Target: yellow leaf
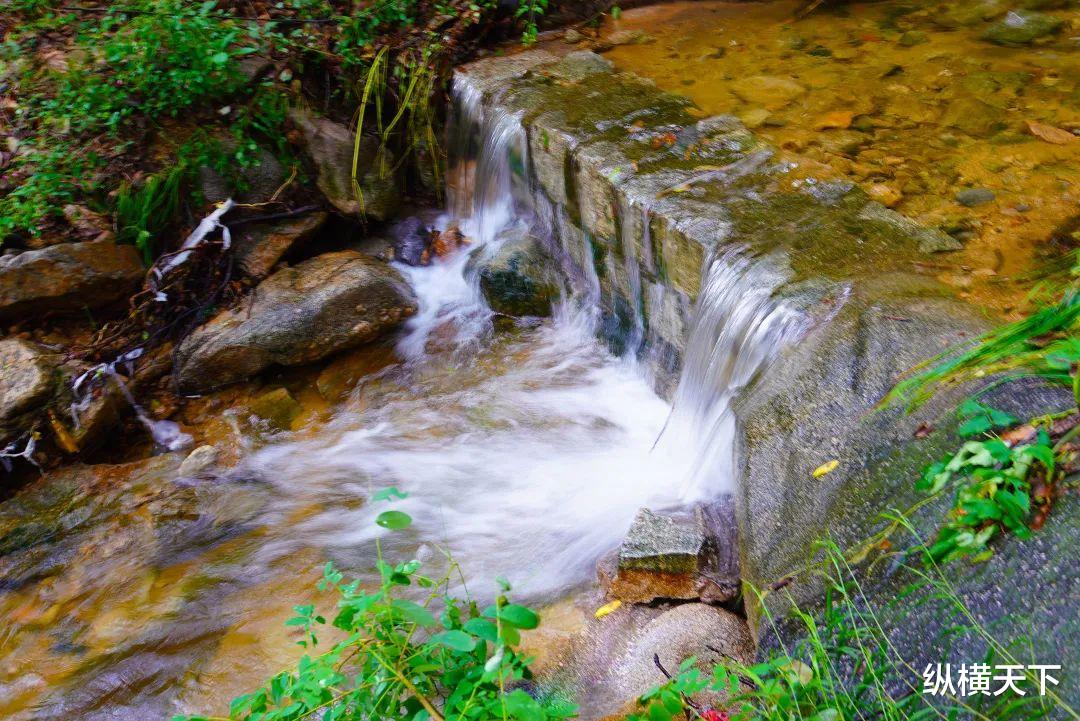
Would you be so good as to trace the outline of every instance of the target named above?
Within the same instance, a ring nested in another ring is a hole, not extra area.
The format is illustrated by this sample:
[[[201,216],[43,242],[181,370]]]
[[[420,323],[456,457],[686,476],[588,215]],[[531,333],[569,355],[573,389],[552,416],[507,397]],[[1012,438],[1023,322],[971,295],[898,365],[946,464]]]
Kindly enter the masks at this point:
[[[1077,136],[1066,130],[1034,121],[1029,120],[1025,121],[1028,128],[1033,135],[1047,142],[1054,144],[1065,144],[1077,140]]]
[[[595,618],[600,619],[618,609],[623,603],[619,600],[615,600],[602,606],[595,611]]]
[[[838,460],[834,459],[827,462],[818,467],[812,473],[813,478],[819,478],[829,473],[837,468],[839,464]]]

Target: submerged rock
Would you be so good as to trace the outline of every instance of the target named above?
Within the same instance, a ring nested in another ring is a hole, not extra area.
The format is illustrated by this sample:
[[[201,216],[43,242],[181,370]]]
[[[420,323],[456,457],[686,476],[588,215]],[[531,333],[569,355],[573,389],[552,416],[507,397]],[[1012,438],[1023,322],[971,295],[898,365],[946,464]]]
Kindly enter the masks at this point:
[[[186,338],[176,351],[177,384],[184,392],[201,392],[250,377],[274,365],[291,366],[315,362],[336,352],[377,339],[393,329],[416,310],[416,300],[400,275],[387,265],[354,251],[342,251],[320,255],[296,266],[279,271],[260,284],[238,307],[223,311]]]
[[[474,261],[479,268],[480,285],[491,308],[497,312],[513,316],[547,316],[551,314],[552,305],[559,297],[560,291],[558,274],[553,260],[539,240],[530,235],[505,241],[493,255],[481,257]]]
[[[415,267],[426,263],[425,257],[429,254],[431,242],[431,231],[420,218],[412,216],[394,225],[391,231],[393,238],[393,259]]]
[[[360,191],[359,196],[354,190],[352,176],[355,134],[344,126],[303,110],[292,110],[289,117],[301,131],[306,152],[317,171],[317,186],[331,204],[341,213],[354,218],[369,218],[384,220],[390,218],[399,206],[401,197],[399,175],[395,170],[396,162],[389,150],[383,147],[376,136],[366,135],[361,136],[357,166]]]
[[[0,340],[0,442],[28,427],[31,416],[49,402],[53,396],[57,381],[57,367],[42,347],[18,337]]]
[[[296,218],[292,218],[266,223],[244,226],[233,238],[233,252],[240,269],[249,276],[260,279],[268,275],[276,264],[294,247],[306,242],[319,231],[329,216],[324,211]]]
[[[940,230],[926,227],[907,217],[895,212],[876,202],[866,204],[857,216],[859,220],[876,223],[910,237],[917,242],[919,251],[926,254],[959,250],[963,248],[963,244]]]
[[[1028,44],[1040,38],[1057,33],[1064,25],[1064,20],[1051,15],[1030,10],[1015,10],[1007,13],[1003,19],[990,26],[982,35],[983,39],[996,44],[1005,45],[1021,45]]]
[[[144,271],[135,246],[114,244],[111,240],[79,243],[62,243],[38,250],[0,257],[0,320],[22,319],[54,312],[70,312],[101,308],[125,299],[137,289],[144,276]]]
[[[958,203],[966,207],[974,207],[994,201],[996,197],[992,190],[985,188],[967,188],[956,193],[955,198]]]
[[[771,76],[752,76],[737,80],[731,83],[731,90],[737,97],[745,102],[761,106],[770,111],[778,110],[788,105],[806,92],[806,88],[790,78]]]
[[[289,392],[286,388],[281,387],[263,393],[256,397],[248,404],[252,413],[266,422],[273,428],[279,430],[289,430],[293,422],[302,411],[301,405]]]
[[[203,445],[194,449],[183,461],[176,472],[179,477],[196,477],[202,475],[216,464],[219,456],[217,449],[211,445]]]

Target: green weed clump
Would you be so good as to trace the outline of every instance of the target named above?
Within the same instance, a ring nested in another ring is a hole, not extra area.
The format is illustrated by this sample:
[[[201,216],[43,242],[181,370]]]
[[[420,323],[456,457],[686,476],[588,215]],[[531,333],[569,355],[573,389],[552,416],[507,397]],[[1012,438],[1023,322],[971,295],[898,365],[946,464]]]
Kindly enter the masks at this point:
[[[509,600],[509,584],[503,582],[495,602],[483,608],[470,598],[455,596],[451,589],[460,578],[460,570],[450,558],[447,571],[437,579],[423,575],[418,560],[393,565],[384,561],[380,546],[378,557],[379,586],[365,589],[356,581],[347,582],[331,564],[327,564],[318,588],[337,594],[337,613],[329,622],[311,605],[296,608],[297,615],[286,624],[303,630],[306,638],[298,643],[309,651],[295,669],[274,675],[264,687],[231,701],[228,719],[242,721],[297,721],[310,718],[326,721],[365,721],[409,719],[415,721],[559,721],[575,716],[575,706],[560,698],[529,693],[530,659],[519,651],[520,631],[537,628],[541,619],[533,610]],[[412,524],[409,515],[393,509],[378,515],[377,524],[396,531]],[[321,653],[315,654],[324,632],[333,629],[338,640]],[[406,496],[393,488],[375,495],[375,500],[389,500]],[[188,717],[185,721],[209,721],[212,717]]]
[[[1080,332],[1080,265],[1076,265],[1063,287],[1040,289],[1051,297],[1026,318],[997,328],[977,339],[932,358],[895,386],[882,404],[903,403],[913,410],[926,401],[937,389],[995,377],[960,405],[958,433],[965,440],[957,450],[927,467],[915,487],[932,496],[951,490],[954,498],[929,553],[936,562],[966,557],[978,563],[992,556],[991,539],[1008,531],[1022,539],[1031,536],[1031,525],[1040,526],[1050,508],[1065,467],[1078,453],[1072,442],[1080,427],[1072,416],[1080,412]],[[1024,443],[1001,439],[999,432],[1022,421],[980,402],[977,398],[1000,384],[1022,377],[1031,377],[1072,390],[1073,406],[1036,419],[1025,419],[1036,431]],[[1075,421],[1055,439],[1047,432],[1059,418]]]

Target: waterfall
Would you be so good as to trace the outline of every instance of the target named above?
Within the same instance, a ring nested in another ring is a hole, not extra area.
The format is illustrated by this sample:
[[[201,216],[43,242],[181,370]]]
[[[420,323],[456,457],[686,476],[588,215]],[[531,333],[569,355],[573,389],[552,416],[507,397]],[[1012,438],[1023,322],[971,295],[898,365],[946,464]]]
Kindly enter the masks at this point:
[[[468,252],[459,252],[443,262],[421,267],[396,264],[415,290],[419,303],[418,313],[409,320],[397,350],[405,357],[414,360],[423,358],[430,338],[441,328],[453,327],[452,344],[475,349],[475,343],[490,327],[491,313],[479,288],[479,282],[469,263],[472,254],[495,252],[502,241],[511,234],[529,232],[532,220],[514,201],[514,161],[522,162],[528,149],[520,115],[484,108],[479,90],[459,75],[455,80],[456,116],[452,122],[451,168],[448,175],[447,208],[435,225],[440,231],[456,223],[472,245]]]
[[[594,578],[596,558],[619,545],[640,507],[665,508],[711,498],[732,488],[735,429],[730,401],[800,327],[800,314],[774,299],[773,290],[785,279],[769,261],[733,251],[722,253],[709,264],[694,313],[673,407],[656,393],[645,364],[637,361],[649,339],[648,317],[671,291],[642,276],[653,268],[648,207],[622,209],[624,214],[641,212],[643,248],[629,228],[620,233],[624,259],[606,262],[607,278],[598,277],[590,234],[571,231],[566,209],[554,205],[529,181],[526,140],[519,116],[492,108],[464,78],[454,84],[458,102],[447,207],[437,221],[439,228],[457,224],[472,241],[471,247],[421,267],[398,265],[413,286],[421,310],[408,323],[397,347],[406,362],[368,379],[322,424],[262,448],[249,458],[243,471],[274,483],[282,517],[297,518],[287,532],[267,542],[266,553],[277,558],[304,544],[325,548],[348,566],[380,536],[385,554],[435,559],[426,549],[432,542],[450,551],[480,589],[502,574],[526,597],[550,598]],[[544,238],[557,256],[576,259],[566,294],[545,323],[518,323],[512,332],[496,333],[470,257],[491,252],[519,232]],[[630,338],[622,357],[616,357],[599,338],[606,282],[617,272],[631,298]],[[386,505],[366,502],[374,492],[391,485],[409,495],[393,505],[414,518],[408,533],[387,534],[373,522]]]
[[[730,248],[717,254],[707,266],[700,294],[693,315],[682,368],[673,404],[672,414],[657,445],[668,448],[670,453],[682,451],[690,454],[694,459],[679,488],[679,500],[684,503],[714,500],[717,496],[735,491],[736,420],[731,405],[734,398],[747,387],[783,346],[790,342],[805,328],[806,318],[802,312],[774,298],[775,289],[787,279],[771,258],[755,258],[738,248]]]

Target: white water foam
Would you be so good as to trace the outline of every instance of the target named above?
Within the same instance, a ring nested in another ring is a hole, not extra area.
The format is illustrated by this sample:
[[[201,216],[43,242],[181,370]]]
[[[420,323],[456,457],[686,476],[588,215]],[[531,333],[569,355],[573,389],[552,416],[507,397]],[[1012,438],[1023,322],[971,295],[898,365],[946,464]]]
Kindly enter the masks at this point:
[[[249,468],[276,485],[285,504],[295,510],[320,505],[319,513],[301,515],[272,551],[281,554],[297,543],[325,546],[347,555],[370,547],[372,538],[383,537],[384,547],[409,555],[428,542],[446,547],[477,584],[505,575],[525,595],[549,597],[593,578],[596,558],[619,544],[638,509],[709,499],[732,488],[735,427],[729,400],[797,328],[797,314],[772,301],[772,291],[782,278],[735,252],[710,264],[685,358],[686,367],[676,395],[675,410],[656,395],[633,357],[615,358],[597,340],[599,280],[590,276],[582,293],[559,304],[550,323],[511,334],[490,335],[491,313],[470,270],[466,252],[421,267],[401,267],[418,295],[420,311],[408,324],[397,349],[407,362],[361,392],[310,439],[278,444],[259,451],[249,462]],[[526,148],[519,118],[510,115],[482,116],[477,93],[465,84],[456,88],[468,121],[483,140],[473,189],[466,198],[452,193],[445,222],[457,221],[474,242],[473,253],[492,252],[507,234],[539,231],[532,208],[515,207],[511,157],[523,158]],[[375,491],[393,485],[410,495],[392,506],[413,516],[411,531],[385,534],[373,521],[389,505],[365,502]],[[450,328],[454,343],[432,343]]]

